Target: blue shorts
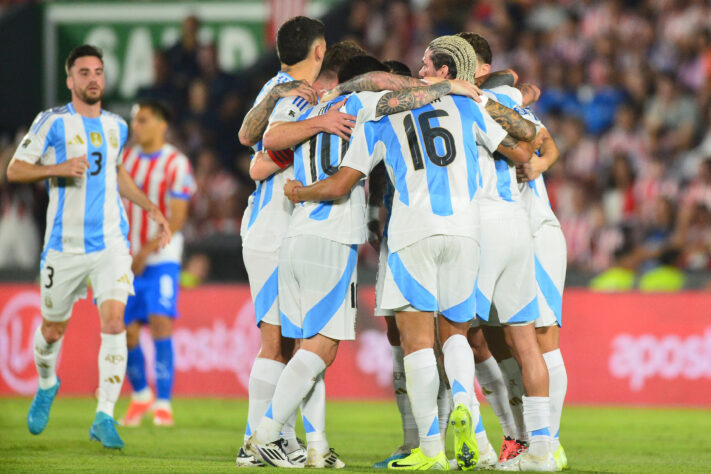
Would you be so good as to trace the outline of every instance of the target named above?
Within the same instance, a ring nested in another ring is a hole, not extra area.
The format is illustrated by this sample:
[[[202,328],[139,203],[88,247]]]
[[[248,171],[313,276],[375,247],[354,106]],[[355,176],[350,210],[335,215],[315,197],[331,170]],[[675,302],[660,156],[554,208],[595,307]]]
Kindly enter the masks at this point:
[[[134,278],[135,295],[129,297],[125,310],[125,325],[137,322],[148,324],[148,315],[159,315],[173,318],[177,317],[178,278],[180,270],[180,264],[169,262],[155,265],[147,266],[142,274]]]

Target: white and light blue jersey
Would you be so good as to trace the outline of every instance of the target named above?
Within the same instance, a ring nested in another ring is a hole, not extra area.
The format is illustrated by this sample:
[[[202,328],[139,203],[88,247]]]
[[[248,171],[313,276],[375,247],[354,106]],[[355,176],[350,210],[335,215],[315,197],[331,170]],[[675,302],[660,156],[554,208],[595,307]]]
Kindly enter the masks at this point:
[[[479,197],[483,206],[495,203],[521,203],[521,196],[517,181],[515,165],[502,154],[498,152],[491,153],[480,148],[482,156],[480,163],[483,180],[482,192]],[[513,109],[521,104],[522,97],[519,90],[509,86],[502,86],[491,89],[487,89],[483,92],[491,99],[509,108]]]
[[[293,179],[293,167],[288,167],[273,174],[267,179],[256,182],[255,190],[250,197],[242,219],[241,228],[242,243],[244,247],[270,252],[278,250],[288,227],[293,205],[283,194],[283,188],[287,179]],[[294,80],[288,73],[280,72],[265,84],[255,100],[254,105],[259,104],[275,85]],[[262,139],[254,147],[256,151],[263,151]],[[286,118],[278,121],[294,121],[296,116]],[[275,109],[269,123],[274,121]],[[277,104],[278,108],[284,99]]]
[[[457,235],[478,239],[479,227],[478,205],[475,198],[482,183],[479,165],[479,144],[491,152],[496,149],[507,133],[489,116],[484,107],[486,97],[480,104],[462,96],[447,96],[423,107],[383,117],[355,128],[349,149],[341,165],[358,170],[367,175],[379,161],[384,160],[394,188],[392,212],[388,227],[388,248],[394,252],[432,235]]]
[[[13,158],[33,164],[50,165],[60,164],[70,159],[85,156],[90,165],[82,178],[53,178],[46,180],[49,197],[43,255],[49,250],[79,254],[95,252],[118,245],[128,249],[128,220],[118,191],[117,168],[121,163],[121,153],[128,136],[127,123],[119,116],[103,110],[98,118],[87,118],[77,113],[73,105],[69,104],[39,113],[17,150]]]
[[[561,226],[551,207],[543,174],[541,174],[534,180],[524,183],[519,183],[519,188],[524,202],[528,210],[532,232],[534,233],[544,224],[548,224]],[[532,122],[538,127],[545,127],[530,107],[517,107],[513,108],[524,118]]]
[[[334,201],[320,202],[304,202],[297,205],[294,209],[287,236],[308,235],[315,235],[348,245],[364,243],[366,239],[365,203],[364,181],[360,180],[347,195]],[[322,180],[336,173],[349,147],[350,142],[331,134],[320,132],[294,149],[294,178],[306,186]],[[356,116],[361,121],[373,111],[382,93],[362,92],[348,95],[345,104],[341,106],[340,111]],[[326,113],[337,103],[343,100],[343,95],[328,102],[320,103],[301,114],[299,120],[306,120]]]

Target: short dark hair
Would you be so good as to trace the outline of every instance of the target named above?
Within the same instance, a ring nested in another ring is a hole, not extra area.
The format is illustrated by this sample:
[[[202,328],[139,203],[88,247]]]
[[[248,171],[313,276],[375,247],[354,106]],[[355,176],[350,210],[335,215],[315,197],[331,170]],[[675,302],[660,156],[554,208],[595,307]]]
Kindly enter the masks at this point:
[[[449,77],[453,79],[457,77],[457,68],[453,57],[445,52],[439,52],[431,51],[431,59],[436,70],[438,70],[443,66],[448,66],[448,71]]]
[[[320,74],[331,73],[336,76],[340,73],[346,63],[353,57],[367,55],[366,51],[354,41],[350,40],[345,40],[336,43],[328,47],[325,53],[322,65],[321,66]]]
[[[368,72],[377,71],[388,71],[388,68],[381,62],[373,56],[363,55],[353,57],[346,63],[338,74],[338,80],[340,84],[352,78]]]
[[[65,65],[65,70],[67,74],[74,64],[76,60],[82,57],[91,56],[97,57],[103,64],[103,55],[102,51],[98,48],[92,45],[84,44],[72,50],[69,54],[66,60]]]
[[[281,25],[277,33],[277,51],[280,61],[284,64],[289,65],[293,65],[303,60],[307,57],[311,47],[314,41],[325,37],[325,28],[323,23],[319,20],[302,16],[298,16],[290,19]]]
[[[171,122],[173,114],[169,105],[163,101],[157,99],[147,98],[139,99],[136,104],[139,107],[144,107],[150,109],[153,114],[163,120],[167,123]]]
[[[412,77],[412,73],[409,67],[403,63],[399,61],[395,60],[389,60],[382,63],[388,68],[388,72],[394,74],[403,76]]]
[[[478,60],[482,63],[491,64],[492,60],[492,52],[488,41],[480,35],[472,32],[461,32],[456,35],[469,42],[475,51]]]

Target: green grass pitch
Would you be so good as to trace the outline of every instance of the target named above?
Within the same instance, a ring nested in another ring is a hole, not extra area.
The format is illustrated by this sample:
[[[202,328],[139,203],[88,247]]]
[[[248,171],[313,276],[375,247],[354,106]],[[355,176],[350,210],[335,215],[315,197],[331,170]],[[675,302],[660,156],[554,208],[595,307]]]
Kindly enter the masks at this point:
[[[147,419],[140,428],[118,428],[127,446],[122,452],[107,450],[88,440],[88,431],[95,407],[93,398],[60,398],[55,402],[48,427],[40,436],[32,436],[26,428],[26,415],[30,399],[0,398],[0,472],[60,471],[213,472],[235,472],[234,458],[241,443],[247,408],[245,400],[207,399],[179,399],[174,402],[176,428],[155,428]],[[560,436],[568,454],[571,472],[711,472],[711,412],[707,410],[676,409],[566,407]],[[386,457],[402,440],[395,402],[332,402],[328,402],[327,427],[330,442],[347,464],[346,470],[364,471],[373,463]],[[481,409],[491,442],[499,449],[501,432],[491,409],[485,405]],[[124,413],[128,402],[124,398],[117,406],[117,416]],[[266,468],[254,470],[264,472]]]

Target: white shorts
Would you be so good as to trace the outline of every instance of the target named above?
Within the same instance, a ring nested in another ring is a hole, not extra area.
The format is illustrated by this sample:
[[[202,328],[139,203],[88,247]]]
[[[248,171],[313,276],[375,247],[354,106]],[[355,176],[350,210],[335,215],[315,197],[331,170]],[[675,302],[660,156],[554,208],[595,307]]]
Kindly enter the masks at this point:
[[[357,305],[357,244],[349,245],[312,235],[302,235],[288,238],[283,241],[280,253],[278,281],[282,331],[283,336],[300,339],[320,334],[336,340],[354,340]]]
[[[419,241],[394,253],[389,254],[382,301],[382,308],[398,311],[425,311],[440,312],[448,319],[455,322],[466,322],[472,320],[476,313],[476,301],[475,292],[479,258],[479,245],[476,240],[460,236],[434,235]]]
[[[66,253],[55,250],[49,250],[41,261],[40,276],[42,307],[41,311],[44,319],[54,322],[63,322],[70,318],[73,305],[79,298],[86,298],[89,280],[91,284],[94,298],[99,306],[106,300],[117,300],[126,303],[128,296],[134,294],[133,280],[134,276],[131,270],[132,258],[127,249],[123,248],[114,248],[83,254]]]
[[[535,258],[535,268],[538,296],[537,295],[540,316],[535,322],[535,327],[546,327],[555,325],[562,326],[562,294],[564,286],[567,264],[567,252],[565,238],[560,227],[555,225],[543,224],[534,236]]]
[[[280,316],[278,298],[278,263],[279,255],[278,251],[272,252],[265,252],[243,247],[243,260],[247,271],[251,294],[255,309],[256,323],[258,327],[262,321],[274,325],[280,325]]]
[[[481,224],[481,260],[478,279],[477,304],[477,317],[487,322],[492,304],[496,306],[499,324],[518,324],[532,322],[539,316],[535,275],[533,239],[531,235],[528,217],[523,209],[515,208],[502,212],[501,206],[486,208],[482,205]]]
[[[381,241],[380,248],[379,261],[375,289],[375,303],[374,316],[381,316],[386,317],[395,315],[394,311],[390,309],[386,309],[382,308],[383,293],[387,270],[388,253],[387,238],[383,237]]]

